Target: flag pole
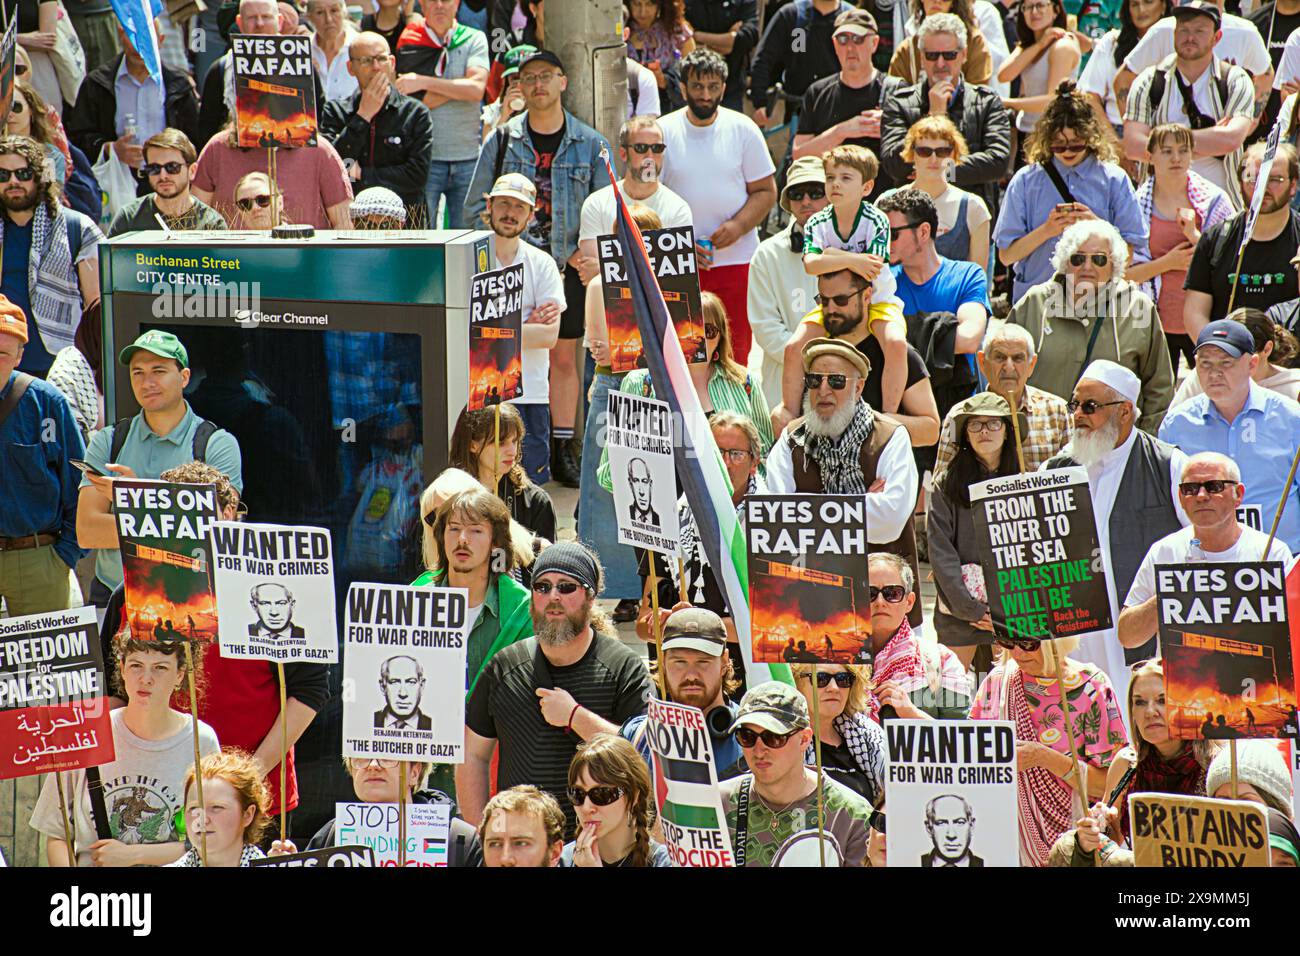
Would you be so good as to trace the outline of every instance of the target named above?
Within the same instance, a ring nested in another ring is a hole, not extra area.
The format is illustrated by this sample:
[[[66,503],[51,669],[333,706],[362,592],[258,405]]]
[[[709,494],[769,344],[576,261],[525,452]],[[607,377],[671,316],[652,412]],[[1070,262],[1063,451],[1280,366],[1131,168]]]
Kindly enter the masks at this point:
[[[820,728],[819,688],[817,682],[819,667],[813,665],[809,678],[811,685],[814,738],[814,750],[816,781],[817,822],[819,857],[819,866],[825,869],[824,806],[824,796]]]
[[[407,865],[406,842],[406,827],[407,783],[409,778],[408,761],[402,759],[399,763],[399,779],[398,783],[399,795],[399,833],[398,864],[402,869]]]
[[[287,759],[288,743],[286,686],[284,664],[277,661],[281,713],[280,720],[282,733],[280,759],[279,795],[280,805],[280,836],[281,842],[287,840]]]
[[[194,844],[199,851],[201,866],[207,867],[206,814],[203,791],[199,734],[199,723],[193,653],[192,648],[192,640],[184,640],[191,713],[194,756],[194,766],[196,795],[200,811],[200,839],[198,844]]]
[[[662,701],[669,700],[666,678],[666,666],[663,658],[662,633],[658,595],[658,579],[656,571],[654,552],[646,551],[649,568],[649,585],[652,613],[652,632],[656,650],[657,680]]]
[[[55,779],[65,839],[68,849],[69,864],[73,868],[77,868],[77,853],[74,838],[74,829],[70,821],[70,812],[63,781],[63,772],[55,771],[53,775]]]

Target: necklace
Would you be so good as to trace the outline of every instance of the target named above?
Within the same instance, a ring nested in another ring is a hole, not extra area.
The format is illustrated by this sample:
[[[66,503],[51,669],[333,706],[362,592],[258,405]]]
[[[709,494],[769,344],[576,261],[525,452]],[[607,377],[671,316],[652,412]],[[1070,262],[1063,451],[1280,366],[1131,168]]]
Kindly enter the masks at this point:
[[[787,813],[794,805],[807,798],[809,794],[803,794],[779,808],[773,807],[755,788],[754,795],[758,801],[771,815],[771,821],[769,825],[770,832],[775,836],[778,832],[781,815]]]

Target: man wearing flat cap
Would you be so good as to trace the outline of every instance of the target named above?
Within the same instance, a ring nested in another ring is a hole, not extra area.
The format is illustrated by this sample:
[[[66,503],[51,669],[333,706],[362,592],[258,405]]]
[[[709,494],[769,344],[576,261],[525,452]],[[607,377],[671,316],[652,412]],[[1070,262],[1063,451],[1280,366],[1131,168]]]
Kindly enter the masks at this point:
[[[551,794],[566,810],[566,838],[572,838],[576,817],[567,796],[568,768],[579,743],[602,732],[615,733],[631,717],[645,712],[650,686],[644,662],[618,639],[607,615],[593,604],[603,585],[603,572],[595,555],[581,543],[566,540],[544,548],[533,565],[531,609],[535,635],[496,652],[484,670],[466,706],[465,762],[456,768],[456,794],[464,819],[478,826],[489,795],[490,764],[499,745],[498,790],[530,783]]]
[[[911,565],[916,583],[919,579],[913,521],[919,481],[908,432],[890,418],[878,414],[861,398],[871,363],[859,349],[839,339],[818,338],[808,342],[803,351],[804,384],[803,417],[793,422],[772,447],[767,461],[767,482],[770,493],[841,494],[865,494],[868,541],[878,549],[897,554]],[[908,618],[914,628],[922,623],[919,596]]]
[[[1066,448],[1043,464],[1043,470],[1081,466],[1086,468],[1105,571],[1112,621],[1117,622],[1122,603],[1129,592],[1141,560],[1153,543],[1189,523],[1176,492],[1187,456],[1176,448],[1136,428],[1141,385],[1135,373],[1109,360],[1095,360],[1085,369],[1067,406],[1071,414],[1071,439]],[[1071,659],[1094,664],[1106,672],[1120,700],[1127,700],[1128,664],[1154,654],[1154,641],[1128,653],[1120,644],[1115,628],[1085,636]]]

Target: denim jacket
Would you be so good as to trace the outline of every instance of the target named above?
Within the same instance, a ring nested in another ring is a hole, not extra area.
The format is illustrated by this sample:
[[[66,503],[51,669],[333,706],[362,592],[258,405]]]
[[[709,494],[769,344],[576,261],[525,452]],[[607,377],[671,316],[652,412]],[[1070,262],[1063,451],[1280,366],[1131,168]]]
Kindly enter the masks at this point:
[[[588,196],[609,183],[609,176],[600,157],[600,148],[609,146],[601,134],[565,110],[565,129],[552,166],[552,221],[550,251],[562,272],[567,260],[577,249],[582,206]],[[526,130],[527,111],[507,120],[505,126],[493,132],[481,150],[468,191],[464,209],[467,222],[477,224],[486,205],[486,194],[491,190],[500,136],[509,136],[500,173],[519,172],[535,183],[537,176],[537,157]]]

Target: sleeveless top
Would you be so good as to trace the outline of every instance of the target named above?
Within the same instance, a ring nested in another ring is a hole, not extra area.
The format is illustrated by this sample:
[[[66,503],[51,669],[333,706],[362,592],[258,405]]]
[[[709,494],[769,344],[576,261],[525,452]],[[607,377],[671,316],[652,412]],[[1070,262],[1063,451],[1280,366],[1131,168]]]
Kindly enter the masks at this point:
[[[963,193],[953,228],[935,239],[936,250],[941,256],[958,261],[965,261],[969,256],[971,236],[968,221],[968,211],[969,195]]]

